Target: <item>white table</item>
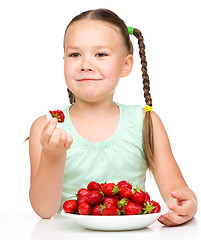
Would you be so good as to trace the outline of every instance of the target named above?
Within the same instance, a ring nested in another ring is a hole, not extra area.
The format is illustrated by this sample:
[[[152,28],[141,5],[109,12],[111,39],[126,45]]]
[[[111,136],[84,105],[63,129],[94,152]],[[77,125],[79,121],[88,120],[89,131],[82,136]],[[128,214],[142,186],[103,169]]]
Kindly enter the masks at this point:
[[[66,239],[75,240],[89,239],[97,240],[101,239],[102,240],[110,239],[111,240],[126,239],[126,240],[130,239],[151,240],[149,239],[159,240],[173,240],[177,239],[188,240],[201,240],[201,213],[197,212],[196,217],[189,222],[178,227],[165,227],[161,224],[158,221],[146,228],[145,229],[128,231],[110,232],[95,231],[86,229],[77,224],[74,220],[65,217],[61,215],[56,215],[51,219],[42,219],[35,215],[0,215],[0,240],[43,240],[45,239],[50,240],[62,240]]]

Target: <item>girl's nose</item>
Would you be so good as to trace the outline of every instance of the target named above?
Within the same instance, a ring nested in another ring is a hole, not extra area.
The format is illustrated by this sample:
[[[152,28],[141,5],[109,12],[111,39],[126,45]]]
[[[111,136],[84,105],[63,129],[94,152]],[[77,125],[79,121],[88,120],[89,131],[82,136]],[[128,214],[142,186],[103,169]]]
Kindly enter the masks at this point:
[[[81,68],[80,70],[83,71],[93,71],[94,69],[94,68],[90,62],[88,61],[90,60],[84,59],[82,63]]]

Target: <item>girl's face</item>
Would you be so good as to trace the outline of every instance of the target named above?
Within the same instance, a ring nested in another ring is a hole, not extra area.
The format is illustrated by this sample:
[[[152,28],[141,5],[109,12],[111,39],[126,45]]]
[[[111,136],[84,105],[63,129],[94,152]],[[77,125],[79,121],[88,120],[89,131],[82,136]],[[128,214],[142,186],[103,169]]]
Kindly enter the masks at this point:
[[[116,27],[108,23],[98,20],[80,20],[70,25],[66,33],[65,40],[64,70],[65,80],[68,87],[75,95],[78,98],[88,101],[99,101],[113,95],[120,78],[128,75],[132,69],[133,63],[133,56],[127,54],[123,42],[123,40],[119,31]]]

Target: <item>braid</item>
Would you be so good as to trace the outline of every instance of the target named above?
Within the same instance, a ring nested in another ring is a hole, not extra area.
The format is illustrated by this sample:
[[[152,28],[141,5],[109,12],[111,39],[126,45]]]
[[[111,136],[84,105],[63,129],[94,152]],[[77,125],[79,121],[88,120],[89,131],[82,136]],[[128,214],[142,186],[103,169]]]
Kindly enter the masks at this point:
[[[133,32],[134,36],[138,39],[139,50],[139,54],[141,59],[142,69],[141,67],[142,72],[143,82],[144,88],[143,86],[145,101],[147,105],[152,106],[152,101],[151,96],[149,92],[150,92],[150,86],[149,76],[147,72],[147,64],[145,52],[145,48],[144,39],[141,32],[138,29],[134,28],[133,27]]]
[[[153,126],[152,122],[151,113],[146,111],[145,116],[143,122],[143,145],[146,161],[147,159],[147,164],[149,168],[153,172],[154,172],[153,155],[154,148],[153,133]],[[147,72],[147,64],[145,52],[145,48],[144,39],[141,32],[137,29],[133,27],[133,34],[138,40],[139,50],[139,54],[141,59],[141,63],[142,67],[141,68],[142,72],[143,84],[144,95],[145,101],[147,105],[152,106],[152,100],[150,92],[150,85],[149,76]]]
[[[71,104],[76,102],[76,98],[74,94],[68,89],[70,88],[67,88],[67,90],[69,98],[70,104]]]

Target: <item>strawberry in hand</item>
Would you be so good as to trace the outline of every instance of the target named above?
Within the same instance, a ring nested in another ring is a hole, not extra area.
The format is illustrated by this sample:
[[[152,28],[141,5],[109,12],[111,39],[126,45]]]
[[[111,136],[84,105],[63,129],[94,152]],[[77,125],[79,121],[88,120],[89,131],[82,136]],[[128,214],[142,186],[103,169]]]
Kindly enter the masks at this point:
[[[63,110],[59,110],[51,111],[52,110],[49,111],[50,113],[53,118],[57,118],[59,123],[63,123],[65,118],[65,116],[63,112],[61,111]]]

